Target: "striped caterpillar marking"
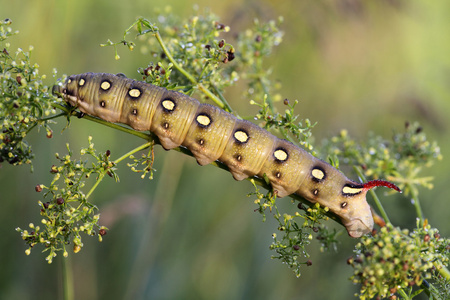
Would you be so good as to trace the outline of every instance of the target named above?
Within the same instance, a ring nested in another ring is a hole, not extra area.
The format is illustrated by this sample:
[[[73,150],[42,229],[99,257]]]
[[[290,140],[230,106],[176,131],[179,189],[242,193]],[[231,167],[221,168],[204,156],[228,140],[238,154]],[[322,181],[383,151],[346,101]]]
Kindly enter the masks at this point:
[[[340,217],[350,236],[359,237],[371,231],[374,223],[370,207],[365,198],[368,190],[376,186],[385,186],[400,191],[394,184],[385,181],[377,180],[362,184],[350,180],[332,166],[316,158],[304,150],[285,140],[276,137],[265,130],[248,121],[241,120],[215,106],[201,103],[197,100],[179,92],[171,91],[146,83],[129,79],[121,75],[98,73],[86,73],[70,76],[63,87],[55,86],[53,91],[63,95],[64,99],[83,112],[111,122],[124,123],[139,131],[149,130],[158,136],[163,147],[168,150],[181,145],[189,149],[201,166],[218,160],[225,164],[236,180],[242,180],[250,176],[267,177],[280,198],[295,193],[314,203],[318,202]]]

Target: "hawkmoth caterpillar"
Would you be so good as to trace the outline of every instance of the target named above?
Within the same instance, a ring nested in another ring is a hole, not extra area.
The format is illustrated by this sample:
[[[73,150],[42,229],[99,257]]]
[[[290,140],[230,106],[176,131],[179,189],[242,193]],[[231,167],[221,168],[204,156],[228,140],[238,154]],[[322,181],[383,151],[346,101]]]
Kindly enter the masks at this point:
[[[203,103],[182,93],[127,78],[125,76],[102,73],[86,73],[70,76],[63,86],[54,86],[53,92],[60,95],[73,106],[77,107],[84,113],[112,122],[124,123],[139,131],[149,130],[157,135],[163,147],[167,150],[180,146],[184,146],[191,151],[200,165],[206,165],[216,160],[225,163],[235,180],[242,180],[250,176],[266,177],[279,198],[295,193],[314,203],[318,202],[340,217],[350,236],[356,238],[371,231],[374,223],[370,207],[366,200],[366,192],[375,186],[383,186],[400,191],[394,184],[381,180],[374,180],[362,184],[348,179],[345,175],[330,165],[290,142],[276,137],[267,131],[248,121],[239,119],[227,112],[215,106]]]

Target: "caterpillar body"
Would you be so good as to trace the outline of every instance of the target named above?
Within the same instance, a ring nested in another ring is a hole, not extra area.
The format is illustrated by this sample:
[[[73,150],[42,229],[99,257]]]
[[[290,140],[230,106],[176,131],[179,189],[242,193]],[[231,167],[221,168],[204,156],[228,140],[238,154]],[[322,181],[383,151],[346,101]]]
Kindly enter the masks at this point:
[[[267,177],[274,191],[281,197],[295,193],[314,203],[318,202],[340,217],[350,236],[355,238],[370,232],[373,228],[374,223],[370,207],[366,200],[366,191],[377,186],[385,186],[400,191],[394,184],[386,181],[376,180],[361,184],[348,179],[345,175],[327,163],[316,158],[306,151],[287,141],[276,137],[267,131],[248,121],[239,119],[227,112],[215,106],[203,103],[182,93],[127,78],[125,76],[102,73],[86,73],[70,76],[63,86],[54,86],[53,92],[62,96],[65,100],[85,113],[112,122],[124,123],[139,131],[149,130],[157,135],[163,147],[168,150],[181,145],[189,149],[201,166],[218,160],[225,164],[236,180],[242,180],[250,176]]]

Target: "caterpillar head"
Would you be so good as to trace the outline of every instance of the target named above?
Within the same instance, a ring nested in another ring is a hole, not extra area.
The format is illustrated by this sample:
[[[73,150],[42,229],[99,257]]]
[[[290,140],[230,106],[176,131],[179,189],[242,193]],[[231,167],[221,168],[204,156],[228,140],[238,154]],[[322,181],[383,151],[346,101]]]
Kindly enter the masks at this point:
[[[366,199],[366,195],[369,190],[378,186],[382,186],[390,188],[400,192],[400,188],[389,182],[381,180],[375,180],[364,183],[358,183],[348,179],[345,175],[325,162],[313,158],[309,170],[309,174],[296,193],[302,196],[313,203],[319,203],[323,206],[328,207],[331,212],[340,217],[343,224],[351,237],[357,238],[372,231],[374,224],[371,208]]]
[[[350,236],[354,238],[358,238],[367,233],[371,232],[373,228],[374,222],[371,209],[366,200],[366,194],[371,189],[378,186],[384,186],[400,192],[402,191],[395,185],[389,182],[381,180],[374,180],[363,184],[357,184],[353,182],[347,183],[344,185],[341,191],[338,213]]]

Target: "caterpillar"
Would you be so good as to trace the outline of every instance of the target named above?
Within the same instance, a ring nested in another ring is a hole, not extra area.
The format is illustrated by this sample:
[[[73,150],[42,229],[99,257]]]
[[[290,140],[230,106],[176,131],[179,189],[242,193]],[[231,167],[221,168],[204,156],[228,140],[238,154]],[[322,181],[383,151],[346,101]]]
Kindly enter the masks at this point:
[[[295,193],[311,202],[322,204],[339,217],[351,237],[357,238],[372,231],[374,224],[371,209],[366,200],[367,191],[377,186],[383,186],[400,191],[394,184],[383,180],[375,180],[364,183],[358,183],[349,179],[342,173],[327,163],[315,157],[303,149],[283,139],[278,138],[267,131],[248,121],[239,119],[227,112],[213,105],[201,103],[197,100],[182,93],[127,78],[123,75],[117,75],[102,73],[86,73],[70,76],[62,86],[57,85],[53,86],[53,93],[60,96],[71,105],[77,107],[82,112],[110,122],[126,124],[138,131],[151,131],[158,137],[164,149],[168,150],[182,145],[191,151],[200,166],[218,160],[227,166],[235,180],[242,180],[250,176],[266,177],[279,198]]]

